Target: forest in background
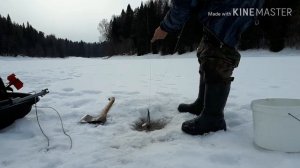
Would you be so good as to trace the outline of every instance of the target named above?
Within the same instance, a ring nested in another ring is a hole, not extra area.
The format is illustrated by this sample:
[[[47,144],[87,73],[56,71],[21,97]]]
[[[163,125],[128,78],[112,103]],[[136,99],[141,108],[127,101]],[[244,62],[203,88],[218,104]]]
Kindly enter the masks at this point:
[[[110,21],[102,20],[99,24],[98,29],[105,39],[103,43],[105,47],[105,55],[129,55],[133,54],[142,55],[149,53],[160,53],[163,55],[172,54],[177,51],[180,54],[187,52],[193,51],[197,48],[202,36],[202,26],[199,22],[195,12],[186,24],[183,30],[178,43],[178,48],[175,47],[180,33],[174,34],[169,34],[166,39],[153,44],[149,43],[154,31],[169,10],[169,0],[151,0],[144,4],[142,3],[139,7],[134,10],[128,5],[126,10],[122,10],[121,14],[117,16],[113,16]],[[293,8],[293,17],[259,17],[260,25],[250,27],[247,31],[242,34],[238,48],[242,50],[264,48],[275,52],[281,50],[286,47],[296,48],[300,48],[300,2],[291,0],[266,0],[265,7],[268,8]]]
[[[64,57],[71,56],[92,57],[96,57],[103,56],[100,43],[86,43],[82,41],[78,42],[74,42],[67,39],[63,39],[55,37],[55,35],[46,35],[41,31],[39,31],[34,28],[27,22],[27,24],[21,24],[14,23],[11,19],[9,15],[6,17],[2,17],[0,14],[0,56],[16,56],[21,55],[35,57]]]
[[[55,35],[46,35],[41,31],[36,30],[28,23],[18,24],[13,22],[9,15],[5,17],[0,15],[0,55],[5,56],[13,56],[22,55],[36,57],[65,57],[69,56],[92,57],[98,57],[118,55],[142,55],[150,53],[165,55],[177,52],[181,54],[192,51],[196,49],[202,37],[202,26],[198,21],[197,15],[194,13],[185,26],[179,39],[179,33],[169,34],[166,39],[152,44],[150,43],[153,33],[169,9],[169,0],[149,0],[133,10],[129,4],[126,9],[121,11],[120,15],[113,16],[110,20],[103,20],[99,23],[98,28],[101,37],[98,43],[87,43],[82,41],[76,42],[66,39],[57,38]],[[286,47],[296,48],[300,48],[300,2],[291,0],[266,0],[265,7],[288,7],[293,9],[293,17],[261,17],[259,25],[250,27],[247,31],[242,34],[238,48],[241,50],[265,48],[274,51],[279,51]]]

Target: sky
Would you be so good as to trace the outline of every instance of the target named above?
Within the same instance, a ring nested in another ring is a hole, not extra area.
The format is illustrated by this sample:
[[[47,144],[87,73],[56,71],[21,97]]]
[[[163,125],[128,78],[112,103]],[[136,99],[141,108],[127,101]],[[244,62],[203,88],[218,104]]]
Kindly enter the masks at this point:
[[[103,19],[110,19],[114,15],[119,15],[122,9],[125,9],[129,3],[133,9],[139,6],[143,0],[0,0],[0,15],[7,16],[8,13],[13,21],[20,24],[28,22],[36,29],[45,33],[46,35],[53,34],[57,37],[62,38],[67,38],[74,41],[78,41],[82,40],[86,42],[98,42],[100,34],[97,28],[99,22]]]

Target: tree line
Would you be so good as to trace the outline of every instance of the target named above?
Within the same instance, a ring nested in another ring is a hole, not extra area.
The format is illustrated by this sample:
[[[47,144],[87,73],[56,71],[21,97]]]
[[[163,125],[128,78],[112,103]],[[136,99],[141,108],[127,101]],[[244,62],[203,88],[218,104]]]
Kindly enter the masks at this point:
[[[186,52],[193,51],[197,48],[202,36],[202,25],[198,22],[197,13],[194,12],[182,31],[178,33],[168,35],[166,39],[153,44],[149,43],[155,29],[168,11],[170,6],[169,0],[150,0],[133,10],[129,4],[126,10],[122,10],[120,15],[113,16],[110,21],[102,20],[99,24],[98,28],[105,41],[101,44],[105,44],[105,55],[123,55],[132,54],[143,55],[149,53],[161,53],[162,55],[171,54],[175,52],[181,54]],[[273,51],[279,51],[286,47],[291,47],[300,48],[300,4],[298,1],[288,0],[283,1],[279,0],[266,0],[265,7],[270,8],[284,7],[293,9],[293,17],[263,17],[259,18],[260,23],[251,27],[245,32],[242,34],[238,48],[242,50],[263,48]]]
[[[98,24],[98,29],[102,37],[99,43],[87,43],[82,41],[76,42],[66,39],[57,38],[55,35],[46,35],[42,32],[35,29],[28,23],[19,24],[12,22],[9,15],[5,17],[0,15],[0,55],[23,55],[35,57],[63,57],[70,56],[93,57],[99,57],[117,55],[142,55],[150,53],[165,55],[177,52],[180,54],[187,52],[193,51],[197,48],[202,36],[202,25],[198,21],[197,12],[195,11],[181,32],[169,34],[165,40],[159,41],[153,44],[150,43],[154,31],[166,14],[170,8],[170,4],[169,0],[149,0],[133,10],[130,5],[118,15],[114,16],[109,20],[103,20]],[[300,1],[288,0],[266,0],[265,7],[281,8],[288,7],[293,9],[293,17],[263,17],[259,18],[261,24],[251,27],[242,34],[238,48],[242,50],[264,48],[273,51],[279,51],[286,47],[300,48]]]
[[[22,55],[36,57],[63,57],[70,56],[93,57],[98,57],[103,56],[100,43],[86,43],[82,41],[78,42],[74,42],[67,39],[56,38],[55,35],[46,35],[42,32],[38,31],[34,28],[27,22],[27,24],[21,24],[13,23],[9,15],[6,17],[0,16],[0,55],[5,56],[5,55],[14,56]]]

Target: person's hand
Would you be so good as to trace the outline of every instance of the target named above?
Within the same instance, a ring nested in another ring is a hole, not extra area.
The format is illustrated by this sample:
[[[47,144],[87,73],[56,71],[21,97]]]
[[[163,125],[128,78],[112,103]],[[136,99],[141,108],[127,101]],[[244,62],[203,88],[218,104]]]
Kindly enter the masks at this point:
[[[153,36],[151,40],[151,43],[154,43],[155,41],[165,39],[168,34],[169,33],[163,30],[159,27],[155,30],[155,31]]]

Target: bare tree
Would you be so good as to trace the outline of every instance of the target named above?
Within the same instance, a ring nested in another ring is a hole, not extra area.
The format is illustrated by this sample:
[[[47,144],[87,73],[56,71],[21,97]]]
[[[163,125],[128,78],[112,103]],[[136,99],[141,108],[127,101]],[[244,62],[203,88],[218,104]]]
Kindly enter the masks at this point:
[[[106,20],[108,19],[102,19],[98,25],[98,30],[100,33],[99,42],[107,41],[108,39],[109,33],[110,23]]]

